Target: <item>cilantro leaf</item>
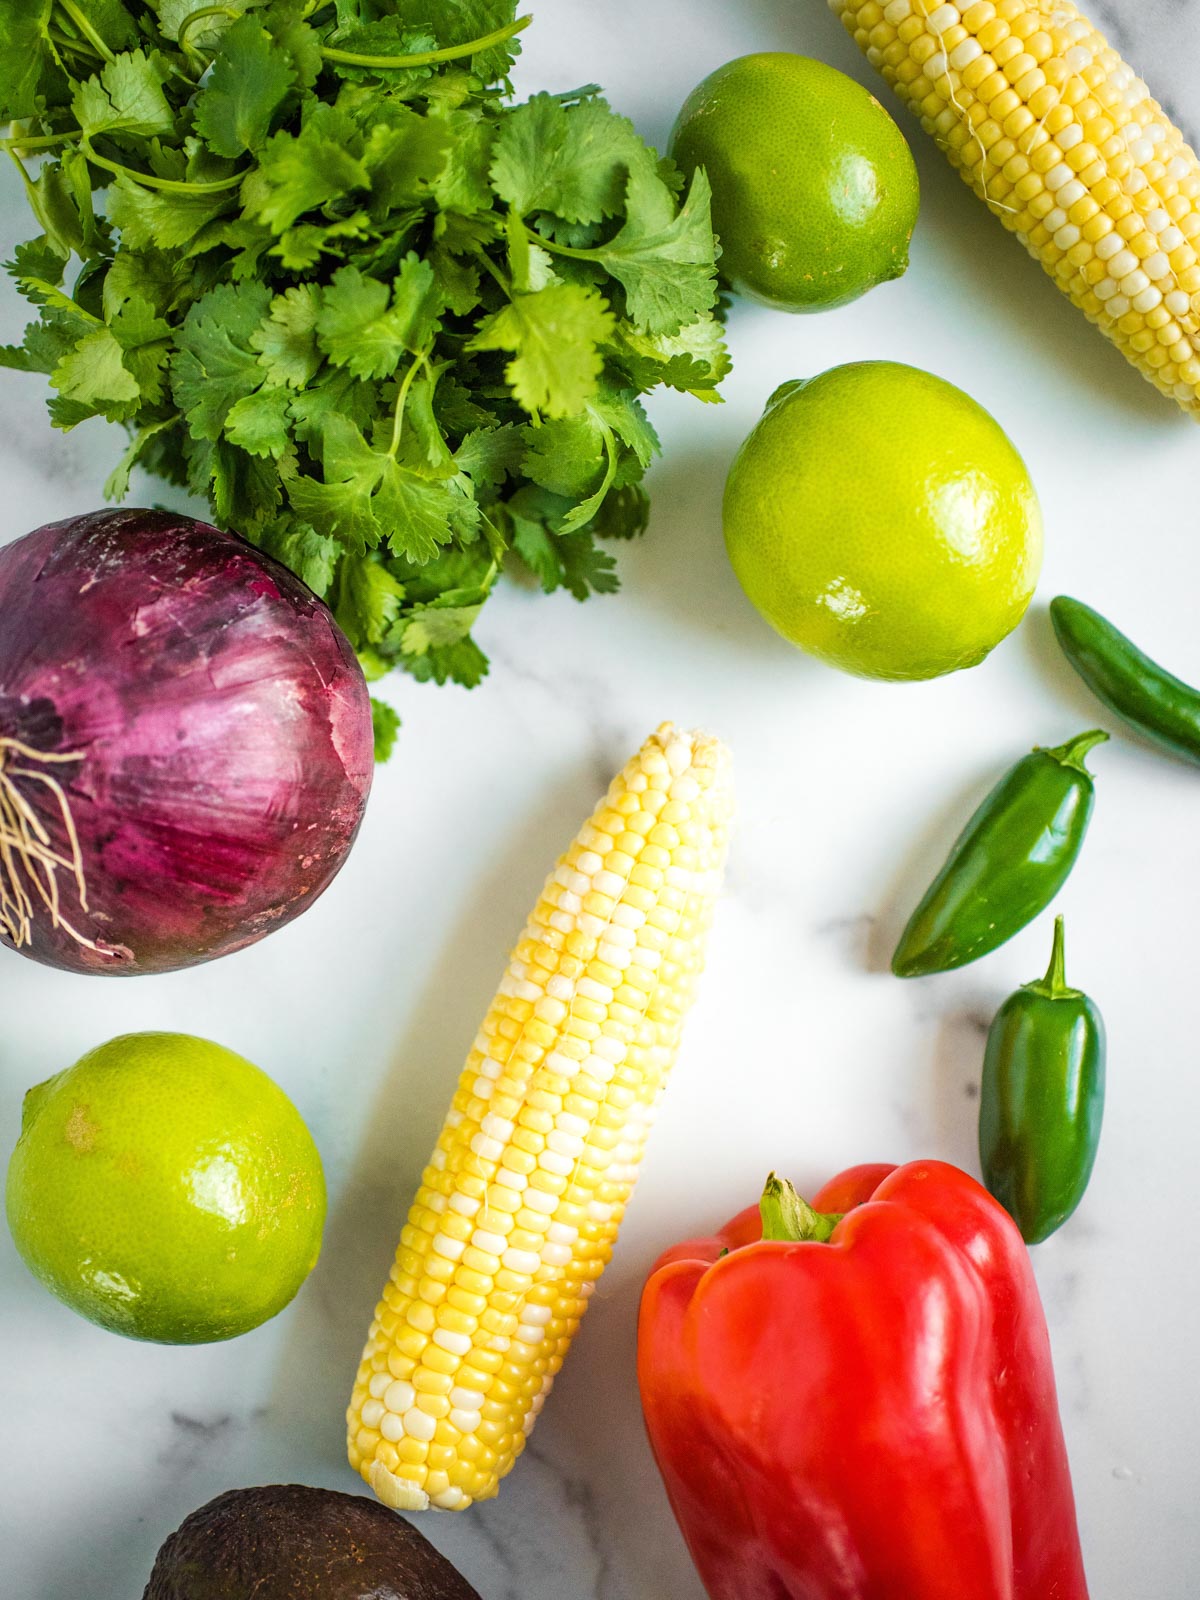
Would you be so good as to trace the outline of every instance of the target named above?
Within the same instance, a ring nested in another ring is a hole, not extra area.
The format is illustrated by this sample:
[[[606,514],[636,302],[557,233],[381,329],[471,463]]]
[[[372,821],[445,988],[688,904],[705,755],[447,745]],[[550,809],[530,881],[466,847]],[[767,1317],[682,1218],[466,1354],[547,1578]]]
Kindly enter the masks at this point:
[[[577,416],[547,421],[539,427],[527,429],[529,446],[521,463],[522,471],[535,483],[568,499],[590,494],[603,470],[605,462],[604,438],[601,426],[594,414],[583,413]]]
[[[140,395],[137,381],[124,364],[122,348],[113,332],[105,325],[88,332],[59,362],[52,375],[51,382],[63,398],[98,411],[135,403]]]
[[[187,30],[187,41],[194,49],[212,52],[218,47],[221,36],[236,18],[256,4],[258,0],[223,0],[220,9],[214,7],[212,13],[195,21]],[[150,7],[158,13],[160,30],[167,40],[178,41],[181,31],[198,8],[193,0],[149,0]]]
[[[326,369],[322,374],[320,382],[296,391],[291,406],[297,437],[311,448],[319,443],[325,423],[333,416],[340,416],[355,423],[362,429],[368,429],[382,414],[381,398],[377,386],[356,380],[344,369]]]
[[[82,254],[83,238],[82,223],[61,162],[50,161],[34,181],[24,179],[26,196],[51,248],[66,259],[74,251]]]
[[[26,327],[21,348],[11,352],[12,359],[5,358],[5,365],[50,375],[62,360],[87,334],[94,325],[76,311],[49,307],[42,310],[40,320]]]
[[[675,335],[648,336],[631,327],[623,327],[620,334],[620,358],[639,389],[646,390],[662,384],[710,402],[721,400],[717,387],[731,367],[720,324],[707,315],[685,326]]]
[[[231,192],[207,193],[178,193],[159,191],[142,185],[123,174],[114,178],[108,195],[108,217],[121,235],[123,245],[133,250],[171,250],[183,247],[189,254],[203,228],[236,206],[236,196]]]
[[[504,424],[498,427],[473,429],[465,436],[454,455],[454,462],[458,471],[470,478],[477,491],[498,488],[508,475],[520,468],[526,447],[521,432],[514,424]]]
[[[136,295],[126,300],[109,320],[109,325],[121,348],[123,364],[136,380],[139,398],[147,405],[156,406],[163,399],[165,384],[165,365],[169,355],[173,329],[166,320],[157,316],[149,302]]]
[[[522,216],[541,211],[571,223],[593,223],[624,210],[626,182],[635,170],[647,177],[655,173],[655,160],[628,120],[615,114],[601,98],[588,98],[566,108],[557,97],[539,93],[513,111],[505,120],[495,146],[491,175],[496,194]]]
[[[381,641],[398,614],[405,590],[381,562],[366,560],[356,562],[343,562],[340,573],[334,610],[339,624],[357,650]]]
[[[453,682],[467,688],[475,688],[487,674],[489,667],[488,659],[473,639],[468,637],[453,645],[433,647],[418,655],[401,655],[399,664],[419,682],[435,682],[440,685]]]
[[[295,84],[295,72],[264,27],[250,15],[233,22],[224,36],[205,83],[196,98],[194,110],[197,131],[216,154],[232,158],[254,150],[266,140],[276,116]]]
[[[551,417],[567,416],[579,411],[595,391],[603,360],[597,347],[611,338],[616,326],[613,314],[597,291],[575,284],[553,284],[533,294],[515,296],[509,304],[486,319],[472,342],[472,348],[483,350],[505,349],[514,353],[514,359],[507,364],[506,377],[518,402],[531,414],[544,412]]]
[[[0,35],[5,43],[0,55],[0,120],[7,122],[32,116],[36,110],[39,92],[44,78],[54,67],[54,57],[49,38],[49,22],[54,0],[0,0]]]
[[[328,595],[343,556],[342,547],[335,541],[320,536],[309,525],[289,517],[280,517],[262,526],[255,541],[267,552],[283,562],[320,597]]]
[[[610,429],[633,453],[641,468],[647,468],[659,449],[659,439],[636,394],[605,379],[589,407],[592,416]]]
[[[31,372],[39,370],[32,360],[30,353],[23,344],[19,346],[9,345],[0,346],[0,367],[9,370]]]
[[[387,122],[376,123],[372,128],[363,152],[363,164],[369,176],[372,194],[372,211],[379,219],[402,206],[424,201],[429,195],[431,186],[445,170],[453,141],[453,130],[445,120],[419,115],[402,105],[389,111]]]
[[[428,605],[415,607],[407,613],[400,635],[401,649],[408,655],[422,655],[432,649],[436,650],[460,643],[468,636],[482,609],[482,602],[472,605],[449,606],[435,602]]]
[[[515,0],[392,0],[388,8],[401,26],[430,32],[441,47],[465,44],[504,27],[514,19],[516,12]]]
[[[239,401],[254,393],[262,384],[265,374],[250,340],[267,316],[270,305],[270,291],[262,284],[246,284],[238,287],[220,286],[191,307],[179,335],[179,349],[172,362],[172,389],[176,403],[187,416],[189,427],[198,438],[215,441],[220,437],[229,413]]]
[[[399,730],[401,720],[397,712],[388,704],[372,696],[370,700],[374,741],[375,761],[381,763],[386,762],[391,756]]]
[[[711,190],[703,168],[696,169],[686,201],[676,215],[673,194],[659,177],[631,171],[627,191],[627,216],[623,227],[608,243],[589,253],[625,287],[628,313],[634,324],[652,334],[673,335],[709,311],[716,300],[714,243],[710,214]]]
[[[478,113],[463,109],[448,112],[435,119],[448,135],[449,146],[446,163],[433,181],[432,192],[441,211],[473,216],[490,212],[493,204],[489,173],[496,133],[495,124]]]
[[[588,525],[588,531],[601,538],[632,539],[644,533],[648,524],[650,504],[649,497],[641,483],[636,482],[610,490],[598,512]]]
[[[276,244],[271,247],[271,254],[277,257],[285,270],[291,273],[305,273],[311,270],[325,253],[341,257],[346,247],[346,241],[361,238],[365,233],[368,220],[365,212],[357,212],[336,222],[319,224],[298,224],[285,230]]]
[[[590,531],[585,530],[560,537],[556,543],[563,570],[563,585],[576,600],[585,601],[591,593],[603,594],[616,593],[620,586],[615,561],[609,553],[597,547]]]
[[[272,301],[269,319],[250,334],[249,343],[259,353],[258,358],[272,384],[301,389],[314,378],[323,361],[316,342],[316,327],[321,305],[321,288],[313,284],[303,284],[287,290]]]
[[[229,409],[224,420],[223,431],[229,440],[252,455],[280,460],[290,449],[290,397],[286,389],[268,386],[241,397]]]
[[[321,446],[325,481],[300,476],[287,485],[292,507],[319,532],[360,553],[383,543],[418,564],[432,558],[449,537],[449,521],[455,510],[455,494],[448,486],[421,477],[390,454],[370,447],[355,423],[334,413],[323,424]]]
[[[432,267],[413,253],[407,256],[391,287],[360,272],[355,266],[339,269],[325,293],[316,324],[320,346],[335,365],[347,367],[358,378],[380,378],[392,373],[405,354],[414,354],[427,345],[433,335],[439,308]]]
[[[151,58],[138,49],[115,56],[98,74],[77,86],[72,104],[80,129],[89,138],[120,132],[147,137],[171,133],[175,126],[175,115],[163,91],[166,63],[160,58]]]
[[[612,557],[597,548],[590,531],[561,533],[565,503],[536,490],[524,489],[508,503],[508,509],[513,527],[513,549],[537,578],[544,592],[549,593],[561,587],[565,588],[581,602],[592,592],[614,592],[619,586]]]
[[[257,168],[246,177],[242,192],[247,215],[268,225],[277,234],[283,234],[305,213],[325,206],[357,190],[369,188],[370,178],[365,166],[345,145],[354,132],[340,118],[310,119],[296,135],[283,129],[266,142],[261,151]]]
[[[68,257],[45,234],[38,238],[19,244],[15,247],[13,260],[5,264],[5,270],[20,283],[24,279],[39,279],[57,286],[61,285]]]

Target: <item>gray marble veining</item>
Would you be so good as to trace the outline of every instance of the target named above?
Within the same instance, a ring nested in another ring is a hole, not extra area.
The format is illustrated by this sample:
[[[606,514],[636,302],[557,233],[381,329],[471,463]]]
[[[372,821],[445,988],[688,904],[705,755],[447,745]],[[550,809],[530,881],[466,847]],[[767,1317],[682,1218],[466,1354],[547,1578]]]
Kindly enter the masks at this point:
[[[1166,659],[1200,678],[1193,597],[1200,577],[1195,434],[1087,328],[907,122],[921,170],[923,213],[907,278],[825,318],[789,319],[740,306],[730,328],[736,366],[723,408],[656,402],[663,443],[650,536],[623,554],[623,596],[585,607],[512,589],[491,605],[483,632],[494,673],[477,693],[393,685],[406,728],[345,874],[310,915],[237,959],[140,985],[74,984],[9,956],[0,962],[0,1150],[15,1142],[22,1091],[118,1031],[169,1026],[221,1038],[278,1076],[314,1128],[328,1167],[332,1206],[323,1260],[294,1306],[269,1326],[231,1345],[178,1351],[125,1344],[75,1319],[37,1288],[0,1235],[0,1572],[12,1600],[133,1600],[162,1537],[193,1507],[234,1484],[295,1480],[356,1489],[342,1456],[342,1406],[413,1183],[510,942],[555,850],[628,751],[664,716],[712,725],[736,749],[741,819],[704,988],[621,1245],[528,1451],[494,1503],[421,1524],[490,1600],[703,1600],[641,1433],[633,1366],[638,1290],[658,1251],[752,1200],[770,1166],[809,1186],[852,1161],[934,1154],[972,1168],[982,1032],[1003,994],[1044,967],[1044,928],[1032,929],[980,967],[909,986],[883,971],[900,920],[972,802],[1017,753],[1073,731],[1096,712],[1057,659],[1043,611],[976,672],[895,691],[840,677],[794,655],[761,625],[732,583],[719,540],[719,493],[730,456],[778,381],[879,354],[936,370],[976,394],[1014,435],[1040,488],[1050,533],[1043,596],[1068,588],[1120,615]],[[1074,972],[1103,1005],[1113,1043],[1108,1119],[1092,1190],[1072,1225],[1037,1252],[1095,1600],[1193,1600],[1200,1561],[1200,1404],[1194,1358],[1200,1279],[1188,1238],[1200,1093],[1191,1010],[1200,856],[1194,776],[1117,740],[1099,758],[1101,798],[1087,851],[1066,895]],[[597,80],[659,142],[686,92],[722,59],[754,49],[800,49],[871,82],[870,71],[819,0],[543,0],[521,65],[521,89]],[[95,503],[116,442],[102,426],[59,435],[46,424],[37,380],[0,372],[1,539]],[[1199,0],[1098,0],[1092,9],[1184,128],[1200,136]],[[6,254],[26,227],[16,183],[0,178],[0,241]],[[0,339],[17,334],[24,311],[10,287],[0,293]]]

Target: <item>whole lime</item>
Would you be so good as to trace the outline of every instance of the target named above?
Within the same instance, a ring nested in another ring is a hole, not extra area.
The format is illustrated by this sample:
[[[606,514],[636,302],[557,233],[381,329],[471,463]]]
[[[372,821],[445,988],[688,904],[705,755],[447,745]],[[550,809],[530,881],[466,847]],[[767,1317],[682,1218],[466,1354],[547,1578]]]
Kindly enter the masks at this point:
[[[260,1325],[289,1303],[318,1259],[327,1198],[320,1157],[305,1124],[287,1096],[257,1067],[218,1044],[186,1035],[160,1032],[120,1036],[83,1056],[74,1066],[30,1090],[24,1100],[21,1134],[7,1171],[7,1217],[16,1246],[33,1273],[68,1306],[101,1326],[130,1337],[166,1343],[199,1343],[231,1338]]]
[[[925,679],[976,664],[1020,622],[1034,591],[1042,562],[1042,524],[1036,494],[1020,455],[992,417],[964,392],[933,375],[901,364],[873,361],[845,365],[778,389],[734,460],[724,491],[725,542],[734,571],[751,601],[784,638],[832,664],[860,676],[898,680]]]
[[[685,100],[671,136],[670,153],[687,175],[703,165],[711,183],[713,224],[721,243],[720,269],[732,289],[776,307],[794,311],[815,311],[846,304],[879,283],[901,276],[908,265],[908,247],[919,209],[918,176],[909,146],[888,112],[866,89],[829,65],[794,54],[771,52],[736,58],[707,77]]]

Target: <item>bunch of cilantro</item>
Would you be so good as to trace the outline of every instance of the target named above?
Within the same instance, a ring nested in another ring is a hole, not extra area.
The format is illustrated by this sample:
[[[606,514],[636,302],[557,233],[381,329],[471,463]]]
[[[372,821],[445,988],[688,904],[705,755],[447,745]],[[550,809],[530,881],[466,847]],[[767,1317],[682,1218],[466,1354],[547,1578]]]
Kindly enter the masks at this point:
[[[135,463],[209,500],[213,516],[282,560],[329,602],[372,677],[398,665],[420,679],[476,685],[488,666],[470,631],[506,560],[524,565],[547,592],[563,586],[579,599],[617,588],[613,559],[596,540],[634,536],[646,525],[642,476],[658,444],[638,396],[662,384],[711,400],[728,365],[719,328],[708,186],[701,171],[689,188],[591,88],[512,103],[508,76],[525,19],[505,0],[0,0],[0,117],[16,124],[6,143],[42,232],[18,249],[9,270],[39,313],[20,346],[0,350],[0,364],[49,375],[53,424],[66,430],[95,415],[125,425],[131,440],[105,492],[123,498]],[[395,737],[395,713],[376,706],[381,754]]]

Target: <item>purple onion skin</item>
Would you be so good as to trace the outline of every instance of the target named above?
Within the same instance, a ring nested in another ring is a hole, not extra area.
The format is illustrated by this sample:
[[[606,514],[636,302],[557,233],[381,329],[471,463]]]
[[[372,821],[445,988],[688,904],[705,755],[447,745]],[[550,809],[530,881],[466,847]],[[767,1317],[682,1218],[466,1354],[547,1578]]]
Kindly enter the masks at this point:
[[[99,949],[90,948],[54,922],[39,900],[22,954],[72,972],[131,974],[176,970],[244,948],[303,912],[331,882],[347,856],[360,824],[373,776],[373,743],[369,697],[359,662],[327,607],[288,570],[237,536],[185,517],[148,510],[104,511],[42,527],[0,550],[0,735],[43,751],[81,754],[81,760],[46,767],[64,787],[78,834],[88,905],[83,909],[70,871],[57,871],[63,917]],[[8,778],[41,819],[61,854],[70,849],[60,805],[45,784],[14,775],[17,757],[9,756]]]

